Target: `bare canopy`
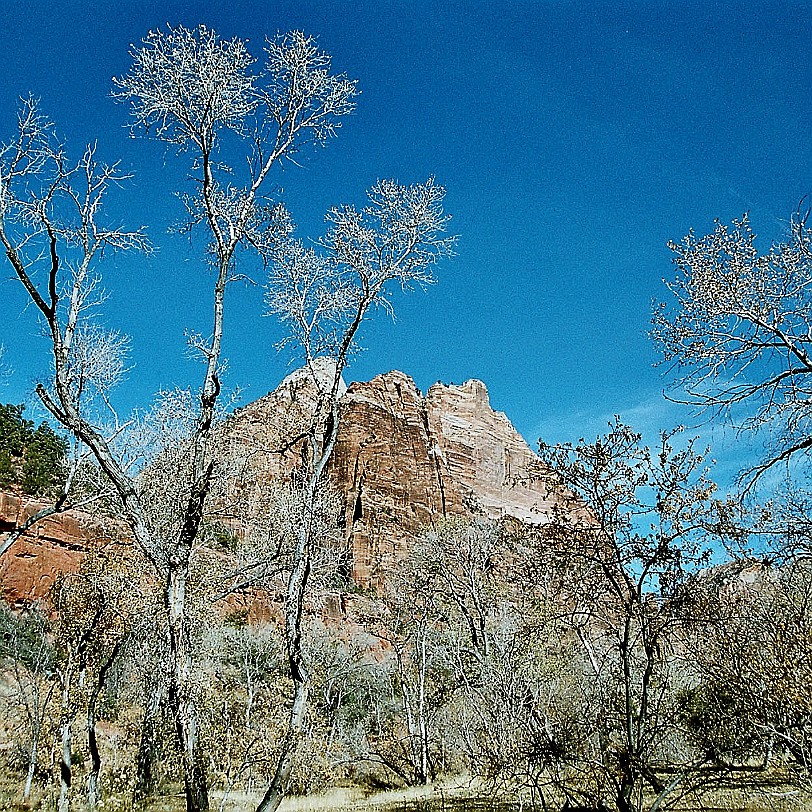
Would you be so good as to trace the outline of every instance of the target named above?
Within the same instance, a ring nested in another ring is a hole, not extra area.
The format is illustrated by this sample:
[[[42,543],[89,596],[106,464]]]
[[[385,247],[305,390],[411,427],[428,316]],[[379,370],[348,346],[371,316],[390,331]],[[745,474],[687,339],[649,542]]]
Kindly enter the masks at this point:
[[[717,221],[714,231],[700,238],[692,232],[679,242],[670,243],[678,276],[667,285],[675,297],[670,304],[660,304],[654,312],[652,335],[662,351],[664,362],[671,365],[686,394],[685,399],[711,416],[728,417],[740,430],[768,432],[767,455],[744,475],[750,486],[766,471],[812,448],[812,242],[807,216],[799,212],[792,218],[789,238],[760,253],[747,214],[729,225]]]

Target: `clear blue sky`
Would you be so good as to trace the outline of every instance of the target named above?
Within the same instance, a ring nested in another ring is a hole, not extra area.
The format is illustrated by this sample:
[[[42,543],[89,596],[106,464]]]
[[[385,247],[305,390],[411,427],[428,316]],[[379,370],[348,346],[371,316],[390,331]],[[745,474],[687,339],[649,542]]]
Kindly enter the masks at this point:
[[[9,137],[18,96],[33,92],[76,151],[93,139],[107,159],[121,158],[137,177],[119,196],[123,220],[146,225],[162,250],[152,259],[107,264],[108,324],[132,335],[132,370],[121,392],[122,410],[148,403],[156,389],[196,382],[198,370],[185,358],[184,328],[205,330],[209,304],[194,255],[164,236],[164,228],[181,213],[171,191],[178,185],[177,165],[158,145],[128,138],[126,109],[110,100],[111,77],[128,71],[128,48],[156,26],[208,24],[224,36],[247,37],[258,56],[265,36],[295,28],[317,35],[337,69],[360,81],[359,108],[329,146],[280,178],[288,205],[306,233],[318,235],[324,209],[340,202],[361,202],[365,189],[381,176],[412,183],[433,173],[448,189],[447,206],[460,239],[457,258],[441,266],[439,282],[426,292],[397,298],[397,322],[380,313],[362,334],[367,351],[354,362],[347,377],[360,380],[396,367],[412,375],[420,387],[477,377],[487,382],[493,406],[506,412],[528,440],[562,441],[596,433],[614,412],[647,428],[683,418],[660,397],[663,384],[646,332],[652,299],[664,295],[661,279],[672,274],[666,242],[748,211],[765,242],[780,237],[799,198],[812,192],[812,4],[808,2],[668,2],[352,0],[107,3],[33,0],[4,4],[0,36],[0,133]],[[227,320],[228,384],[244,387],[244,402],[263,395],[287,372],[287,360],[272,349],[279,330],[262,312],[262,288],[232,289]],[[0,336],[12,374],[0,386],[0,400],[29,403],[32,383],[42,371],[45,345],[8,266],[0,274]]]

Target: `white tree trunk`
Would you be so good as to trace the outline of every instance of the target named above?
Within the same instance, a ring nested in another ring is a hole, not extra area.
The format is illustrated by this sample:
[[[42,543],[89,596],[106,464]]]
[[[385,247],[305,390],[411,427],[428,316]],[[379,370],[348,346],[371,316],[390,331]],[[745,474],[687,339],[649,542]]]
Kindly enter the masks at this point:
[[[58,801],[58,812],[70,812],[70,794],[72,779],[72,746],[71,723],[69,714],[65,713],[60,727],[61,737],[60,787],[60,793]],[[66,688],[63,692],[63,699],[66,703],[69,698],[69,692]]]
[[[23,799],[24,803],[29,802],[35,772],[38,761],[38,753],[39,725],[36,730],[32,731],[32,741],[29,753],[29,763],[26,780],[24,788]]]
[[[170,568],[166,592],[167,613],[169,624],[170,685],[169,700],[178,739],[181,747],[187,812],[208,812],[209,804],[205,767],[200,750],[197,711],[191,683],[192,666],[189,651],[188,631],[185,610],[185,593],[188,575],[188,564],[184,562]]]

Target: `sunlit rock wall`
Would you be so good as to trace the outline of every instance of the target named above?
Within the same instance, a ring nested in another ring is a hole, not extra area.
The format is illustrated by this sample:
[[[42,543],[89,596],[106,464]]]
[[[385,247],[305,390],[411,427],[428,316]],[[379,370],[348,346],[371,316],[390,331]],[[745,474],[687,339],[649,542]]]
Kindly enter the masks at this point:
[[[553,505],[564,505],[565,494],[503,413],[492,410],[484,383],[472,380],[459,386],[436,384],[424,395],[407,375],[394,371],[342,389],[339,433],[327,476],[342,501],[341,525],[347,571],[360,586],[374,585],[401,558],[422,529],[449,516],[512,517],[524,523],[540,525],[548,521]],[[300,458],[302,445],[294,440],[315,409],[316,387],[307,372],[300,369],[287,377],[275,391],[235,412],[218,428],[218,450],[229,459],[223,466],[228,484],[218,492],[211,511],[239,535],[245,525],[242,517],[266,511],[269,489],[290,477]],[[41,522],[0,561],[3,591],[8,599],[45,595],[60,571],[76,571],[88,544],[95,543],[109,532],[80,514],[66,513]],[[11,494],[0,494],[0,532],[10,528],[38,507],[33,502]],[[333,371],[322,363],[317,373],[329,379]]]

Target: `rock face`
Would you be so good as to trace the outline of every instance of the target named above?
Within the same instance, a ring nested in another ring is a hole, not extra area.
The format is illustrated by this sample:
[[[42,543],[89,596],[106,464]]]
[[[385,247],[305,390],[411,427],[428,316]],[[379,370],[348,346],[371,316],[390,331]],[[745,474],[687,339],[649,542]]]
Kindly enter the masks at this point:
[[[460,386],[436,384],[424,395],[407,375],[394,371],[342,390],[339,434],[327,476],[342,500],[345,555],[351,577],[361,586],[373,585],[403,556],[411,541],[427,526],[449,516],[511,517],[529,524],[545,524],[554,505],[561,503],[563,492],[503,413],[492,411],[484,384],[474,379]],[[245,504],[261,513],[270,486],[290,476],[301,448],[291,441],[315,406],[316,388],[308,374],[300,370],[287,377],[276,390],[232,414],[219,429],[220,441],[239,470],[240,487],[227,496],[236,502],[235,521]],[[29,538],[18,541],[0,564],[6,596],[44,595],[58,571],[76,569],[90,536],[101,532],[77,516],[65,514],[40,524]],[[18,497],[0,494],[0,530],[8,529],[32,507]],[[327,365],[318,374],[331,375]]]
[[[338,439],[326,475],[343,498],[346,557],[353,580],[363,586],[374,585],[403,555],[410,541],[427,526],[447,516],[481,515],[493,518],[511,516],[526,523],[544,524],[560,495],[549,474],[504,414],[492,411],[484,384],[474,379],[460,386],[436,384],[423,396],[411,378],[395,370],[364,383],[352,383],[342,397]],[[295,436],[296,415],[313,410],[315,388],[300,371],[288,377],[275,391],[235,413],[224,426],[224,436],[233,456],[248,468],[249,491],[241,493],[242,500],[259,499],[262,487],[287,475],[296,461],[296,447],[279,454],[282,436]]]
[[[106,543],[112,540],[112,534],[96,521],[76,510],[49,517],[35,524],[26,535],[19,539],[0,560],[0,583],[4,599],[11,604],[21,601],[28,602],[45,597],[60,574],[77,572],[86,553],[92,545]],[[44,506],[42,502],[16,494],[0,492],[0,535],[16,527]]]
[[[479,380],[470,380],[461,386],[446,386],[438,383],[431,387],[425,400],[429,429],[436,442],[434,453],[462,493],[465,502],[478,507],[491,519],[508,515],[530,524],[539,524],[548,521],[550,510],[557,503],[559,494],[552,486],[551,472],[545,468],[504,414],[491,410],[487,389]]]

